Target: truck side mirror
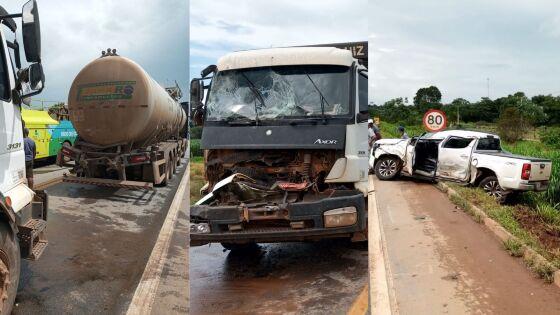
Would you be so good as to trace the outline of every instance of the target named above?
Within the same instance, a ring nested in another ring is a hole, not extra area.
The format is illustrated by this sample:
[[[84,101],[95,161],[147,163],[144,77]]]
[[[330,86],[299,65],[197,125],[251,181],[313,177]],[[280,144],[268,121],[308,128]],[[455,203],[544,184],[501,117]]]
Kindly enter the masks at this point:
[[[215,65],[210,65],[201,71],[201,76],[202,78],[206,78],[209,74],[218,72],[217,71],[217,66]]]
[[[191,115],[193,123],[197,126],[203,125],[205,111],[203,103],[204,89],[203,81],[200,79],[192,79],[190,87],[190,105],[192,110]]]
[[[190,88],[190,104],[194,105],[195,106],[202,102],[203,98],[203,93],[204,89],[202,80],[198,79],[194,79],[191,81]]]
[[[38,10],[36,0],[30,0],[22,7],[22,30],[25,53],[27,61],[31,63],[37,63],[41,61],[41,47],[40,26]]]
[[[39,90],[43,88],[45,78],[42,65],[39,63],[34,63],[29,66],[29,84],[31,89],[37,91],[35,90]]]

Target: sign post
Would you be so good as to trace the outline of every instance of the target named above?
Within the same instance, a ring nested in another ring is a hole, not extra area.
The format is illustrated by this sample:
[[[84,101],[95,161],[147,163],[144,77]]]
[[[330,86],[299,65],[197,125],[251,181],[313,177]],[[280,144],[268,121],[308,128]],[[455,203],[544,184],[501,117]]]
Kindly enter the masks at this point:
[[[426,112],[423,117],[423,124],[426,130],[430,132],[437,132],[443,130],[447,127],[447,118],[444,112],[440,110],[431,109]]]

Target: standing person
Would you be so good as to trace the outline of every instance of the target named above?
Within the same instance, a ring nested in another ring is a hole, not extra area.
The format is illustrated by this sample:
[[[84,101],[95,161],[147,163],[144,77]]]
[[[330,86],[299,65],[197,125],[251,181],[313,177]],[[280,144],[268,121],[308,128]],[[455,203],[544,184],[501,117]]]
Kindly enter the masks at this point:
[[[409,139],[409,137],[407,133],[405,132],[405,128],[403,126],[399,126],[398,129],[399,135],[400,133],[400,138],[403,139]]]
[[[25,164],[26,168],[26,176],[29,188],[33,189],[33,162],[35,158],[36,154],[36,147],[35,143],[29,136],[29,129],[25,128],[23,129],[24,140]]]
[[[370,151],[375,141],[381,139],[381,136],[379,128],[375,125],[372,119],[368,119],[368,143]]]

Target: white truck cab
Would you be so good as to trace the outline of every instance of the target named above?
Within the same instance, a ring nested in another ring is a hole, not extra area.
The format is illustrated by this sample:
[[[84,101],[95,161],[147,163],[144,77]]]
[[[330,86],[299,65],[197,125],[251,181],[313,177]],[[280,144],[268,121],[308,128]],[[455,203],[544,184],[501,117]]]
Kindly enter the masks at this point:
[[[350,45],[331,44],[320,47],[292,47],[261,49],[228,53],[215,64],[203,70],[199,79],[194,79],[191,84],[191,104],[196,107],[193,115],[196,123],[203,126],[201,148],[205,150],[204,157],[206,184],[202,191],[205,196],[191,208],[191,247],[219,241],[227,249],[235,249],[255,243],[304,241],[340,237],[361,241],[366,239],[367,213],[366,199],[368,182],[367,127],[368,111],[367,96],[368,72],[356,54],[362,50],[340,49]],[[205,88],[208,92],[204,103],[203,96]],[[204,80],[211,80],[211,84],[202,84]]]
[[[39,258],[47,244],[44,234],[47,216],[47,196],[45,192],[31,190],[26,186],[24,145],[23,136],[23,122],[21,116],[21,104],[32,96],[41,92],[44,86],[44,78],[40,55],[40,33],[38,9],[35,0],[30,0],[23,6],[22,13],[10,14],[0,5],[0,171],[0,240],[0,298],[0,314],[10,314],[14,302],[19,282],[21,258],[34,260]],[[13,18],[21,18],[22,31],[26,60],[30,65],[24,69],[21,64],[19,46],[16,36],[17,26]]]
[[[502,149],[499,136],[481,132],[461,130],[448,130],[435,133],[429,133],[410,139],[381,139],[374,144],[370,157],[370,169],[374,171],[377,177],[382,180],[393,179],[401,173],[414,177],[435,180],[445,180],[478,186],[501,202],[505,201],[506,197],[513,192],[524,191],[545,191],[548,187],[552,166],[552,161],[545,159],[514,155]]]

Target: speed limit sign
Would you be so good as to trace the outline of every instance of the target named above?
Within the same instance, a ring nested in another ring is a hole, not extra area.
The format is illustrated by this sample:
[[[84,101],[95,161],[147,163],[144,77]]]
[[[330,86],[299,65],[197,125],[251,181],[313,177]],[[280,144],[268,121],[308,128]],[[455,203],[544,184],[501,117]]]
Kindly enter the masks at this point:
[[[431,109],[425,113],[423,119],[423,123],[425,127],[428,131],[435,132],[440,131],[446,128],[447,124],[447,119],[445,114],[443,111]]]

